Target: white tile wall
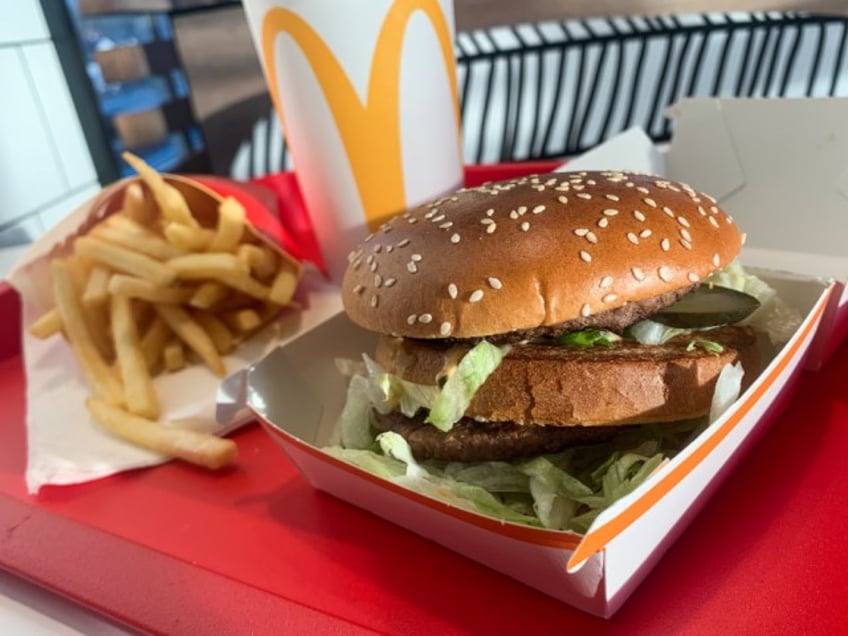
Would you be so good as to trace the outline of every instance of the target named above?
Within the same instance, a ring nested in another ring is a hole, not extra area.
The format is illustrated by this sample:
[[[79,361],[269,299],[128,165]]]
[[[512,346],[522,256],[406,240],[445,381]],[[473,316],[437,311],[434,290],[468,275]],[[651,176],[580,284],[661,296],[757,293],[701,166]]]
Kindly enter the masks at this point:
[[[47,39],[49,36],[48,29],[41,10],[39,0],[4,0],[0,5],[0,44],[19,43],[34,40]]]
[[[0,102],[0,190],[3,194],[0,212],[0,223],[7,223],[60,196],[68,187],[58,156],[58,150],[45,120],[21,47],[0,48],[0,75],[4,97]]]
[[[66,181],[66,188],[75,188],[96,180],[96,173],[86,143],[54,46],[48,42],[24,46],[22,51],[31,76],[35,94],[44,117],[44,122],[50,131]]]
[[[38,0],[0,0],[0,248],[37,238],[98,189],[96,174],[75,109]]]

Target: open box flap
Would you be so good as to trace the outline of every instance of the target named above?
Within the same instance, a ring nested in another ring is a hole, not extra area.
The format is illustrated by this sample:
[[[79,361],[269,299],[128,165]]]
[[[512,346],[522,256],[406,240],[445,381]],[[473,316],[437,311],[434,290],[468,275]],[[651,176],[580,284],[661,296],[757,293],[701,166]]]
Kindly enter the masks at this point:
[[[843,279],[848,275],[848,258],[845,251],[848,226],[848,98],[816,99],[689,99],[675,104],[669,112],[676,122],[666,161],[667,177],[685,182],[716,197],[725,209],[734,215],[748,235],[747,246],[759,250],[767,249],[800,255],[797,261],[805,261],[807,255],[830,257],[815,274]],[[784,268],[796,271],[795,262],[784,262]]]

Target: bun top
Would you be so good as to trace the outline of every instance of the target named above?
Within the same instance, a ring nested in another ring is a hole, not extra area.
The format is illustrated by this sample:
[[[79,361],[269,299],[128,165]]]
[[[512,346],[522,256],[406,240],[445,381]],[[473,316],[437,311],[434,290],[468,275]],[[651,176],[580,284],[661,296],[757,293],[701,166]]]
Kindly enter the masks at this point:
[[[351,319],[364,328],[381,333],[414,338],[479,337],[556,324],[616,308],[693,285],[732,262],[742,247],[743,236],[734,222],[708,195],[697,192],[687,185],[644,174],[604,171],[536,175],[465,189],[410,210],[385,223],[350,254],[342,288],[344,306]]]

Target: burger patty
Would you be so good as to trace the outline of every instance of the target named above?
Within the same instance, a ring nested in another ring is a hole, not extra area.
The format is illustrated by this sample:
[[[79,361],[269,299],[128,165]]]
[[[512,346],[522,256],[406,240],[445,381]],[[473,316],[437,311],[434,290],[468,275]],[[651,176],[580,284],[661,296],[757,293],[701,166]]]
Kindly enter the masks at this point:
[[[691,285],[637,302],[629,302],[618,308],[601,312],[585,317],[580,317],[556,324],[486,336],[486,340],[496,345],[513,344],[548,337],[555,337],[561,334],[586,329],[603,329],[620,335],[631,325],[671,305],[694,289],[697,285]],[[451,342],[470,341],[458,339],[446,339]]]
[[[521,425],[510,422],[481,422],[465,417],[455,424],[450,431],[444,433],[425,421],[427,415],[419,414],[411,418],[396,412],[382,414],[374,411],[374,426],[382,432],[391,431],[399,434],[407,440],[414,456],[418,460],[436,459],[447,461],[473,462],[480,461],[504,461],[520,458],[560,452],[572,446],[606,441],[633,426],[596,426],[592,427],[574,426],[566,427],[534,425]]]

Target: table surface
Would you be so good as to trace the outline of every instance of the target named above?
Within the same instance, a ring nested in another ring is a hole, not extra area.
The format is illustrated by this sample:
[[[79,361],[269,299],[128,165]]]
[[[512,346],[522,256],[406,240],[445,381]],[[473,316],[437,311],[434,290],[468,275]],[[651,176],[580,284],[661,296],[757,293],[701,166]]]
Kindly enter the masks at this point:
[[[125,627],[159,633],[328,633],[457,634],[558,628],[579,633],[839,633],[843,628],[843,604],[848,585],[848,527],[845,449],[848,445],[848,392],[845,388],[848,344],[841,346],[821,372],[802,374],[797,390],[784,411],[618,613],[609,621],[589,616],[360,509],[313,489],[257,425],[234,434],[241,453],[237,467],[214,475],[176,462],[76,486],[45,488],[37,498],[25,494],[24,382],[20,358],[12,351],[0,364],[0,399],[5,408],[0,427],[0,568],[9,571],[0,578],[0,626],[30,625],[29,633],[119,633]],[[55,591],[56,597],[32,585],[30,581]]]

